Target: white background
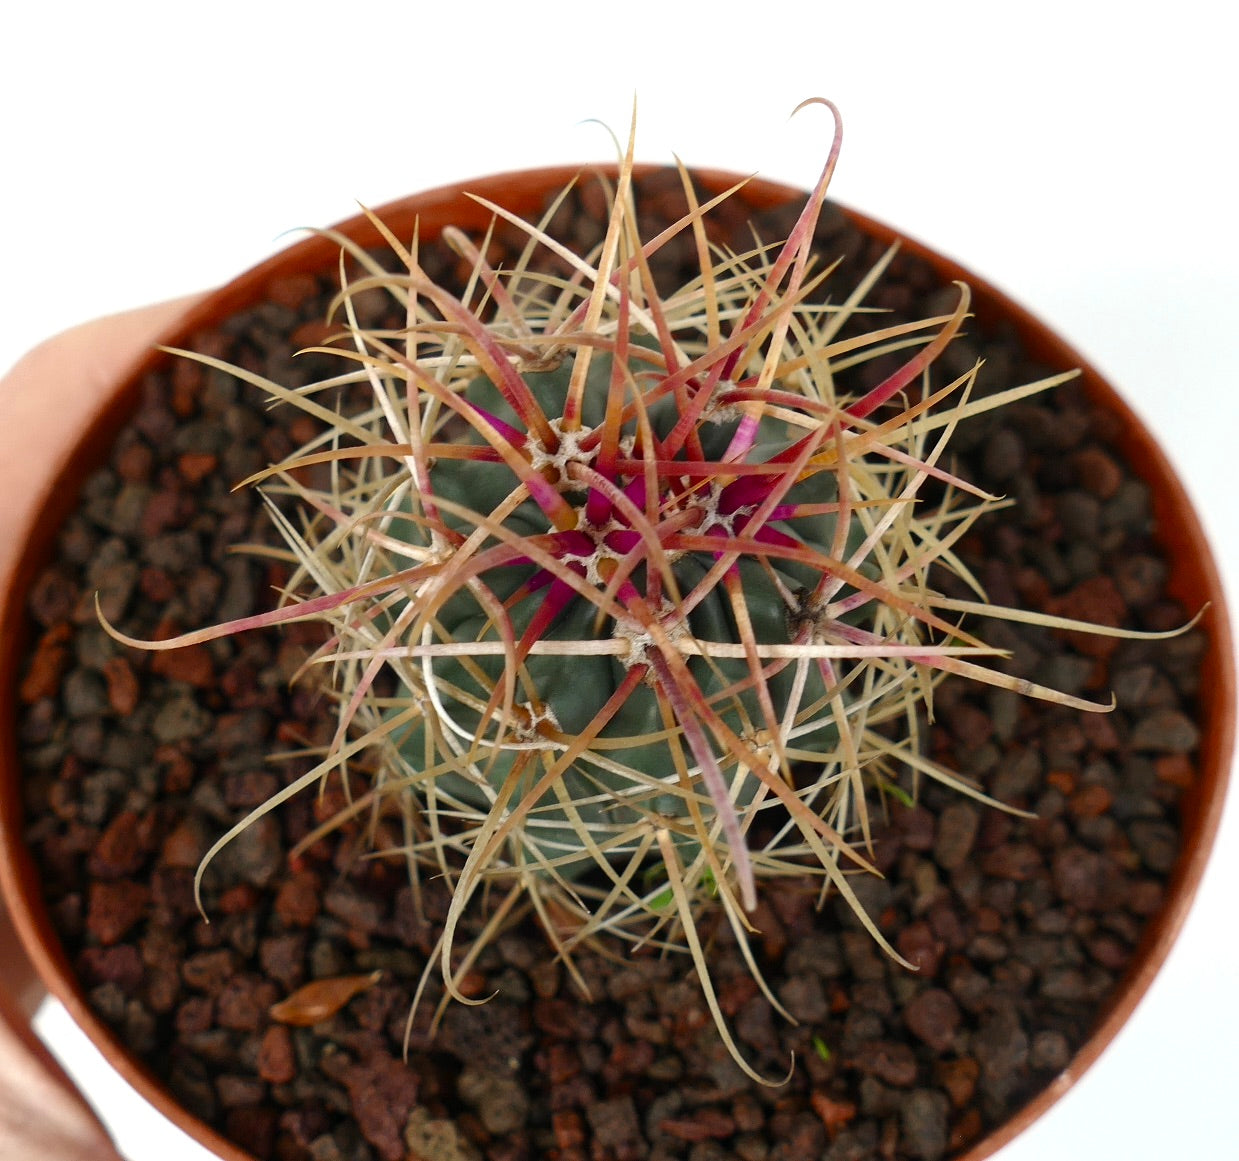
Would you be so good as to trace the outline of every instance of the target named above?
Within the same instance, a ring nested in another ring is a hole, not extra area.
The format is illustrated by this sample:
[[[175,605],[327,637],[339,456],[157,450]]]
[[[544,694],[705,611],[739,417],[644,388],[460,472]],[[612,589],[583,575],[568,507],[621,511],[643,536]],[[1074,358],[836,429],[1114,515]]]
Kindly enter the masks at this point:
[[[827,95],[841,105],[847,129],[833,195],[935,245],[1006,289],[1062,332],[1119,385],[1180,467],[1223,560],[1233,601],[1239,569],[1233,471],[1239,427],[1239,281],[1234,156],[1238,102],[1225,6],[1201,0],[1174,3],[866,4],[771,0],[728,9],[660,3],[510,5],[390,3],[57,3],[11,0],[0,20],[0,232],[0,371],[43,336],[96,315],[215,285],[281,246],[283,230],[334,221],[415,189],[508,168],[609,157],[609,139],[591,117],[625,133],[635,92],[640,97],[640,156],[751,171],[805,185],[817,175],[825,146],[826,117],[787,115],[804,96]],[[1000,1155],[1002,1161],[1239,1157],[1234,1112],[1239,1003],[1234,888],[1239,882],[1239,823],[1233,794],[1218,849],[1183,938],[1131,1024],[1063,1102]],[[40,1024],[98,1104],[133,1161],[206,1156],[177,1137],[80,1045],[60,1012],[46,1010]]]

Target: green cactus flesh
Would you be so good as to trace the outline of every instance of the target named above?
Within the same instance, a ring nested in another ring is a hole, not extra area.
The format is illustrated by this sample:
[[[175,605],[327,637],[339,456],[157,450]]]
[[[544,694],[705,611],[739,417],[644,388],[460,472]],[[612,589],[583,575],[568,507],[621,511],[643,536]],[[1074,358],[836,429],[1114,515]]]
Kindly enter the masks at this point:
[[[632,850],[641,823],[653,820],[670,829],[687,861],[700,849],[687,823],[687,807],[678,769],[694,767],[693,756],[678,729],[667,730],[654,687],[639,683],[593,744],[563,776],[557,788],[533,803],[524,826],[525,836],[567,878],[591,865],[564,801],[600,845],[618,853]],[[483,728],[482,709],[504,674],[505,658],[491,654],[427,662],[440,710],[457,728],[445,730],[440,720],[428,745],[426,718],[419,718],[396,739],[404,758],[415,771],[443,761],[445,744],[471,755],[471,761],[433,779],[440,806],[455,800],[471,810],[487,810],[513,769],[517,746],[494,746],[495,730]],[[559,730],[570,738],[583,732],[625,679],[627,663],[615,655],[530,655],[525,659],[516,697],[544,707]],[[444,505],[443,523],[467,535],[474,524],[449,509],[456,505],[487,515],[495,511],[517,487],[517,479],[504,463],[445,458],[431,465],[431,491]],[[699,688],[733,733],[752,738],[765,720],[747,661],[695,656],[686,662]],[[756,642],[783,645],[793,640],[792,610],[762,562],[743,555],[735,564]],[[546,587],[536,587],[537,566],[524,563],[492,568],[480,579],[506,607],[518,641],[545,600]],[[799,696],[795,748],[828,754],[838,743],[818,666],[810,665]],[[458,642],[495,642],[502,638],[474,592],[464,587],[450,596],[435,615],[444,637]],[[575,594],[540,637],[553,640],[584,641],[614,637],[615,625],[587,599]],[[741,640],[729,596],[718,585],[688,614],[688,628],[699,641],[735,643]],[[546,416],[562,415],[572,369],[569,361],[555,370],[522,375]],[[612,358],[598,353],[592,361],[583,402],[583,426],[603,425]],[[829,558],[835,531],[835,517],[819,513],[774,525]],[[520,427],[519,418],[491,382],[479,377],[465,391],[467,400],[510,426]],[[697,430],[705,460],[719,462],[737,428],[737,418],[703,420]],[[785,423],[765,417],[747,462],[763,462],[793,442]],[[670,565],[681,595],[699,584],[714,562],[713,554],[683,552]],[[504,522],[507,529],[523,537],[552,532],[546,514],[531,500],[524,500]],[[821,575],[798,561],[769,560],[786,591],[809,591]],[[785,502],[830,502],[834,476],[826,471],[793,486]],[[735,805],[749,804],[760,781],[733,761],[721,763]],[[798,675],[791,663],[765,678],[776,716],[782,717]],[[664,398],[648,407],[651,426],[661,439],[677,419],[672,401]],[[515,807],[545,768],[529,762],[508,804]],[[584,509],[587,493],[564,491],[572,505]],[[698,791],[698,802],[707,822],[714,814],[709,800]],[[490,741],[471,750],[469,738],[476,734]],[[645,585],[643,566],[632,577],[638,589]],[[483,442],[471,429],[465,442]]]

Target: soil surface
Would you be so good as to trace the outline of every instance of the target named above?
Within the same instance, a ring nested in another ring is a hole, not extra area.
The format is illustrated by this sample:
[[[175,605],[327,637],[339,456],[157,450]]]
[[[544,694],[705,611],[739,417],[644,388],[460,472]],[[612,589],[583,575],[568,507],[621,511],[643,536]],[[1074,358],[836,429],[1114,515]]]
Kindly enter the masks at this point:
[[[228,549],[271,536],[256,496],[230,486],[290,449],[304,421],[264,403],[229,377],[183,361],[148,379],[142,406],[87,489],[29,599],[34,641],[21,692],[30,843],[42,868],[48,904],[92,1007],[186,1106],[263,1161],[800,1161],[939,1160],[1001,1123],[1062,1070],[1095,1024],[1162,896],[1178,851],[1177,798],[1192,779],[1199,633],[1148,644],[984,623],[980,635],[1011,650],[1011,671],[1074,693],[1117,694],[1119,709],[1105,716],[1061,711],[960,682],[940,688],[928,749],[1033,819],[1000,812],[928,785],[915,807],[877,801],[879,878],[858,878],[856,890],[916,973],[886,959],[846,907],[791,882],[764,891],[756,921],[761,968],[798,1025],[788,1025],[763,1001],[722,925],[710,951],[713,973],[738,1042],[756,1067],[791,1080],[769,1089],[749,1082],[720,1045],[686,957],[581,955],[593,1000],[579,998],[536,928],[518,925],[485,950],[465,983],[481,1006],[447,1005],[436,1035],[429,1028],[441,991],[434,971],[403,1057],[408,1009],[447,902],[441,882],[423,882],[420,914],[400,859],[365,859],[368,837],[349,829],[291,862],[287,851],[344,800],[338,784],[268,814],[214,860],[204,882],[209,925],[195,909],[191,883],[202,853],[231,823],[306,769],[308,760],[267,757],[326,740],[330,728],[312,686],[285,687],[314,638],[299,627],[153,655],[118,648],[97,625],[94,592],[113,621],[135,636],[159,636],[266,608],[283,568]],[[1162,595],[1166,568],[1153,536],[1147,490],[1111,448],[1114,420],[1067,386],[960,429],[952,448],[961,474],[1014,501],[1006,521],[989,518],[960,549],[995,602],[1156,630],[1182,624],[1185,612]],[[291,352],[320,338],[329,285],[289,278],[270,287],[270,301],[195,339],[195,346],[292,385],[328,368]],[[944,378],[985,357],[981,391],[1039,377],[1008,333],[972,333],[941,360]],[[907,317],[939,313],[955,300],[918,261],[898,258],[871,303]],[[831,285],[840,299],[881,251],[830,208],[818,234],[825,255],[848,255]],[[679,210],[677,178],[657,175],[640,192],[648,237]],[[588,188],[566,204],[553,231],[588,246],[599,236]],[[309,1028],[272,1019],[271,1006],[291,996],[294,1017],[319,1002],[333,1015]],[[774,213],[758,220],[764,239],[782,238],[791,219]],[[386,821],[374,836],[380,848],[400,843]]]

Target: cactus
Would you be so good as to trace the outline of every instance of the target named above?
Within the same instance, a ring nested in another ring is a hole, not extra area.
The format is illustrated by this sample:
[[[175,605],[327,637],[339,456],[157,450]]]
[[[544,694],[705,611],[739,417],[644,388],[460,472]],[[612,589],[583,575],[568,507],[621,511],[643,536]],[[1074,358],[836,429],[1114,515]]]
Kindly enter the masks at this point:
[[[448,993],[457,996],[457,928],[483,886],[507,889],[500,910],[527,902],[569,965],[573,948],[603,933],[690,952],[721,1034],[745,1068],[715,999],[697,926],[709,911],[723,916],[747,955],[748,918],[764,879],[812,875],[857,906],[849,875],[870,868],[867,790],[932,776],[979,798],[980,790],[921,755],[918,735],[937,679],[951,673],[1084,709],[1108,708],[1007,677],[983,661],[992,651],[958,622],[969,612],[1034,620],[1033,616],[939,595],[930,568],[962,572],[951,546],[997,500],[950,473],[941,454],[960,419],[1069,378],[1063,376],[973,400],[976,369],[936,386],[927,371],[968,317],[967,287],[947,315],[844,336],[891,256],[829,306],[811,242],[840,146],[835,106],[828,107],[836,127],[824,170],[787,239],[738,254],[711,248],[705,222],[735,188],[701,204],[685,172],[688,214],[656,238],[642,238],[632,187],[631,138],[613,188],[605,237],[594,253],[574,255],[539,226],[490,206],[529,237],[523,261],[501,274],[461,231],[444,234],[473,271],[461,295],[430,280],[412,247],[383,229],[400,268],[395,274],[344,238],[363,275],[343,284],[335,306],[348,342],[323,348],[346,361],[336,379],[294,391],[236,370],[270,394],[327,421],[325,433],[252,481],[291,493],[301,505],[301,522],[275,514],[298,568],[282,606],[251,620],[144,645],[164,649],[255,626],[312,618],[327,623],[330,639],[309,664],[333,689],[339,717],[334,743],[313,769],[261,810],[371,754],[372,788],[347,813],[400,806],[411,868],[430,864],[455,884],[438,956]],[[676,235],[690,237],[701,259],[699,276],[667,296],[654,289],[649,259]],[[403,333],[377,332],[358,323],[357,296],[380,287],[408,317]],[[864,394],[846,394],[836,381],[839,368],[895,355],[898,366]],[[365,407],[333,411],[328,389],[353,383],[370,392]],[[917,498],[929,480],[945,499],[923,512]],[[562,264],[554,275],[535,259],[542,250]],[[321,489],[302,480],[308,469],[327,475]],[[872,936],[899,958],[862,910]]]

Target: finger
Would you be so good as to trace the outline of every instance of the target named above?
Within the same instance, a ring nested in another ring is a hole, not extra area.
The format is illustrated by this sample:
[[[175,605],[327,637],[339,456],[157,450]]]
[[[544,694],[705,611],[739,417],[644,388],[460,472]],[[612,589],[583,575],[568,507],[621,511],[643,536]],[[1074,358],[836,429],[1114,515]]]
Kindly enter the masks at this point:
[[[73,1084],[30,1027],[29,1018],[37,992],[29,986],[33,973],[0,907],[0,946],[4,947],[0,979],[0,1158],[39,1158],[48,1161],[121,1161],[101,1124],[77,1092]]]
[[[0,586],[6,583],[30,528],[30,522],[84,432],[106,403],[109,386],[119,382],[170,326],[203,296],[196,294],[88,322],[43,342],[20,360],[0,383],[0,495],[6,498],[0,509]]]
[[[202,296],[190,296],[86,323],[42,343],[20,360],[0,383],[0,496],[0,592],[5,592],[35,517],[75,445],[106,403],[110,385],[117,384],[170,326]],[[30,1026],[30,1015],[44,992],[0,905],[0,1157],[37,1157],[57,1161],[121,1161],[100,1123]],[[1,617],[20,616],[20,607],[9,603]]]

